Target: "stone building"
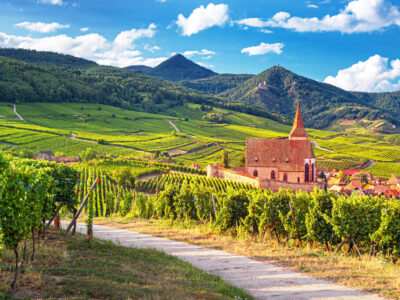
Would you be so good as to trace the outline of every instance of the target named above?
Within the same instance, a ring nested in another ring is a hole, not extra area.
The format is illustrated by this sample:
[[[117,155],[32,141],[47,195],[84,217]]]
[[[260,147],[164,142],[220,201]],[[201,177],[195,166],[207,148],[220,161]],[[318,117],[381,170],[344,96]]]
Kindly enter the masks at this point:
[[[257,177],[263,180],[273,180],[291,183],[309,183],[317,181],[317,175],[315,161],[315,156],[312,147],[311,141],[309,141],[304,125],[299,105],[298,106],[293,126],[288,139],[246,139],[246,173],[251,176]]]
[[[219,164],[207,166],[207,173],[209,177],[217,177],[251,184],[261,188],[266,188],[276,191],[280,188],[289,188],[295,191],[300,190],[311,192],[315,186],[322,188],[321,184],[317,182],[317,171],[315,163],[315,157],[312,146],[305,129],[300,107],[298,106],[292,129],[288,139],[246,139],[246,162],[245,167],[240,170],[229,170],[222,168]]]

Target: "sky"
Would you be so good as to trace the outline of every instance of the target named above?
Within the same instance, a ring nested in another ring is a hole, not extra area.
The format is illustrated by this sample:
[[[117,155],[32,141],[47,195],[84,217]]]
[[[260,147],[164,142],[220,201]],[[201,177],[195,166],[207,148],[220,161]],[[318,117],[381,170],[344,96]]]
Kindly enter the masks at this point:
[[[194,0],[0,0],[0,47],[22,48],[57,52],[93,60],[100,64],[124,67],[131,65],[142,65],[155,66],[176,53],[180,53],[197,63],[219,73],[245,73],[256,74],[278,64],[302,76],[332,84],[347,90],[378,92],[400,90],[400,0],[237,0],[206,1]]]

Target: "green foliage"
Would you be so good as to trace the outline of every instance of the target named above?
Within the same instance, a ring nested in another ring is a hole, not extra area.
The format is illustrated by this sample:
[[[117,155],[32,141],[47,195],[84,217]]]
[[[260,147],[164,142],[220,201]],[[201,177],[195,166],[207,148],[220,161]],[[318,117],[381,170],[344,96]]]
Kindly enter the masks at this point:
[[[380,225],[377,231],[372,234],[372,241],[379,244],[383,250],[388,251],[392,254],[398,257],[400,254],[400,201],[396,200],[390,200],[387,204],[387,209],[382,209],[381,220]]]
[[[192,193],[192,188],[188,182],[184,181],[183,185],[181,186],[179,194],[175,197],[174,207],[175,207],[177,219],[196,219],[197,217],[196,209],[193,192]]]
[[[97,152],[93,149],[91,148],[87,148],[86,150],[79,155],[82,160],[87,161],[91,160],[95,158],[96,158],[97,154]]]
[[[225,231],[231,228],[240,225],[241,220],[246,218],[248,212],[247,208],[249,201],[244,190],[239,191],[231,191],[224,195],[221,195],[219,199],[219,210],[216,217],[216,221],[214,225],[217,229],[221,231]]]
[[[306,214],[310,206],[310,197],[308,193],[300,191],[290,197],[290,201],[296,222],[296,227],[295,225],[292,213],[290,210],[285,214],[279,211],[279,216],[285,230],[288,233],[289,237],[295,237],[299,234],[301,238],[307,237],[307,231],[305,219],[306,218]]]
[[[252,77],[254,75],[246,74],[220,74],[209,77],[191,80],[186,80],[180,81],[177,83],[186,87],[200,91],[209,94],[218,94],[234,87]]]
[[[224,120],[222,115],[217,113],[208,113],[202,117],[203,120],[211,122],[219,123],[223,123]]]
[[[132,172],[132,170],[126,167],[125,168],[121,168],[114,171],[113,173],[113,177],[118,185],[121,185],[130,187],[134,187],[135,185],[136,177],[135,173]]]
[[[227,150],[223,150],[222,152],[222,156],[221,160],[222,164],[220,165],[225,168],[229,168],[229,159],[228,152]]]
[[[331,213],[333,205],[332,199],[336,196],[330,191],[323,191],[316,189],[311,195],[309,208],[305,216],[305,221],[308,237],[310,239],[319,243],[324,244],[328,242],[333,240],[334,231],[331,224],[327,222],[331,217]]]
[[[344,196],[340,196],[337,198],[333,198],[332,217],[330,218],[326,217],[326,218],[332,226],[335,233],[339,238],[348,238],[353,241],[358,245],[367,245],[371,243],[370,235],[376,231],[380,227],[381,213],[386,206],[387,199],[383,197],[379,198],[378,197],[358,196],[354,193],[348,197]]]

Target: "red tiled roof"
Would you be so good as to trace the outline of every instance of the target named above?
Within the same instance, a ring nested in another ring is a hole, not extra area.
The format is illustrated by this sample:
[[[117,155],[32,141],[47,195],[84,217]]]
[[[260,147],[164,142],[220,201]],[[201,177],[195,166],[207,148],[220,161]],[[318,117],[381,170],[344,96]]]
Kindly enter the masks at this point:
[[[362,185],[361,180],[352,180],[350,184],[356,187],[361,190],[362,189]]]
[[[290,133],[289,138],[289,139],[294,138],[308,138],[306,131],[304,127],[304,124],[300,108],[300,105],[298,105],[295,118],[294,121],[293,126]]]
[[[355,170],[345,169],[344,171],[343,169],[343,174],[346,176],[351,176],[353,175],[362,172],[359,170]]]
[[[275,167],[279,169],[279,171],[300,171],[304,170],[304,159],[307,158],[316,158],[315,157],[310,140],[297,140],[275,139],[246,139],[246,167]]]

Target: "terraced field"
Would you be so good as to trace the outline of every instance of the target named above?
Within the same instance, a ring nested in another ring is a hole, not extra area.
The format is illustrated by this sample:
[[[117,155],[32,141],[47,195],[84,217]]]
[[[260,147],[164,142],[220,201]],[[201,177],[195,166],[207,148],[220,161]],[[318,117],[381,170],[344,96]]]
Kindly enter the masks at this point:
[[[228,150],[232,165],[237,164],[244,150],[246,138],[286,138],[291,127],[271,120],[217,108],[203,113],[199,105],[191,104],[171,110],[170,115],[159,115],[135,111],[131,111],[105,105],[70,103],[55,104],[51,103],[35,103],[17,104],[17,111],[24,117],[25,121],[19,120],[12,110],[11,104],[3,103],[0,106],[0,150],[17,152],[30,150],[34,153],[45,150],[50,150],[72,156],[77,156],[88,148],[110,155],[150,158],[156,151],[167,152],[172,155],[176,163],[187,165],[196,162],[202,166],[220,161],[222,149]],[[394,144],[400,139],[394,135],[377,135],[362,133],[358,134],[354,133],[308,129],[309,136],[318,147],[314,147],[318,167],[335,168],[348,168],[360,166],[371,160],[376,162],[371,169],[376,175],[389,177],[393,171],[400,175],[399,161],[400,157],[400,147]],[[224,123],[220,124],[202,120],[203,115],[211,112],[223,115]],[[181,131],[177,132],[167,121],[172,121]]]

